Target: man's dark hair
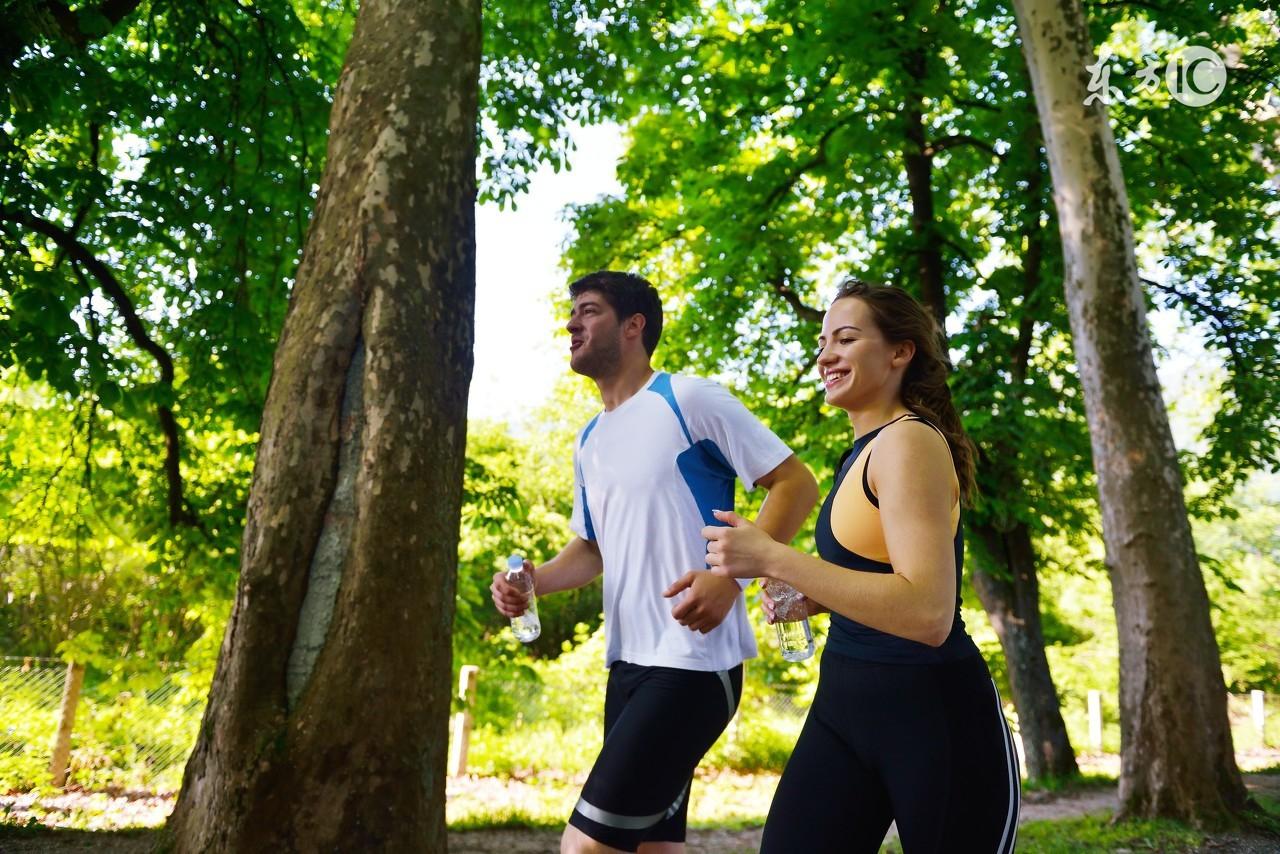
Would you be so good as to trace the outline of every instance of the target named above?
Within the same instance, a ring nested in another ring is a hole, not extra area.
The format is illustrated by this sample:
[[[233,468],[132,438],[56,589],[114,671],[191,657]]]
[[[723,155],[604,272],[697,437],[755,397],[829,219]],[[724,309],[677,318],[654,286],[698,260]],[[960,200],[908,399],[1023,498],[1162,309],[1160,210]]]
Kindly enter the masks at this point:
[[[643,346],[649,355],[653,354],[660,339],[663,323],[661,302],[656,288],[645,279],[635,274],[611,271],[598,271],[582,277],[570,284],[569,289],[570,296],[575,299],[583,293],[590,291],[598,292],[616,313],[621,324],[636,314],[644,315],[645,323],[642,335]]]

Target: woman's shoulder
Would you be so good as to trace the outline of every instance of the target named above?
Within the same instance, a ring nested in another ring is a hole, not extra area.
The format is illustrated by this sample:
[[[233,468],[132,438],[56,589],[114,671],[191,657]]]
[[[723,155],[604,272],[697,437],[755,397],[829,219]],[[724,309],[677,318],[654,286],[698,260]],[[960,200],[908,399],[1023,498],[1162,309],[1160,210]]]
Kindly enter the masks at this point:
[[[880,458],[880,462],[913,468],[920,466],[927,468],[942,467],[953,470],[953,464],[949,443],[939,428],[930,421],[919,416],[913,415],[887,425],[876,438],[875,456]]]

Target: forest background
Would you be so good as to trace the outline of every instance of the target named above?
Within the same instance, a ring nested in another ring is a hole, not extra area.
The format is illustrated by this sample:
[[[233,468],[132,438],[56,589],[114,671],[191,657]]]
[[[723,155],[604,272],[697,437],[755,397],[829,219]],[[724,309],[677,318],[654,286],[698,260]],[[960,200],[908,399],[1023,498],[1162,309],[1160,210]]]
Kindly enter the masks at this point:
[[[519,378],[524,347],[557,336],[567,280],[601,267],[638,271],[660,285],[669,319],[657,367],[718,377],[795,449],[826,485],[850,434],[847,423],[820,405],[811,354],[821,310],[842,274],[894,281],[912,289],[945,320],[958,405],[983,457],[966,571],[965,616],[1008,700],[1019,696],[1005,661],[1018,624],[1016,580],[1029,565],[1038,585],[1039,640],[1055,693],[1023,689],[1027,703],[1057,707],[1077,753],[1086,746],[1085,693],[1118,694],[1118,649],[1085,416],[1061,285],[1062,264],[1047,167],[1011,11],[999,3],[971,0],[940,10],[929,4],[663,3],[635,12],[607,3],[487,7],[481,91],[482,200],[516,209],[540,167],[561,170],[594,156],[574,146],[568,127],[611,121],[624,141],[612,191],[569,206],[560,282],[503,279],[496,289],[538,289],[548,312],[477,333],[500,342],[504,374]],[[187,717],[208,689],[236,587],[246,502],[272,361],[324,161],[329,108],[355,15],[353,6],[302,0],[179,6],[133,1],[49,23],[44,4],[20,0],[5,9],[0,187],[0,656],[72,659],[88,666],[86,701],[119,710],[82,735],[75,761],[85,784],[129,783],[120,723],[154,685],[178,683]],[[1156,4],[1086,3],[1093,40],[1114,55],[1111,104],[1155,339],[1228,691],[1280,693],[1280,503],[1276,312],[1280,307],[1276,15],[1259,4]],[[593,388],[567,375],[518,416],[469,422],[453,642],[453,666],[480,665],[472,771],[493,775],[583,771],[596,751],[601,696],[599,587],[542,601],[543,637],[527,648],[515,643],[488,602],[488,580],[512,550],[545,559],[568,539],[571,440],[597,407]],[[712,753],[713,766],[745,771],[779,768],[795,735],[781,707],[806,702],[817,669],[782,663],[755,607],[761,649],[741,726]],[[1212,105],[1177,104],[1166,87],[1137,87],[1140,69],[1197,42],[1227,54],[1231,84]],[[36,784],[40,763],[19,753],[0,757],[0,789]],[[1119,747],[1113,701],[1103,746]]]

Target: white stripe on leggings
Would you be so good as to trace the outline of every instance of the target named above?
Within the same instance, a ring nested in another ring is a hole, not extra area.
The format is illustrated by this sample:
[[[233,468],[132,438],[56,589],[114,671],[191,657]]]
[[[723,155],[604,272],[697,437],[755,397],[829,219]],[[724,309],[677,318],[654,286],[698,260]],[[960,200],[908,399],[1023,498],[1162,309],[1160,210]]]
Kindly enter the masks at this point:
[[[992,679],[993,692],[995,696],[997,717],[1004,732],[1005,737],[1004,741],[1006,754],[1006,760],[1010,775],[1009,808],[1000,843],[997,848],[997,854],[1012,852],[1017,832],[1017,816],[1020,803],[1020,778],[1013,749],[1012,736],[1004,715],[998,689]]]

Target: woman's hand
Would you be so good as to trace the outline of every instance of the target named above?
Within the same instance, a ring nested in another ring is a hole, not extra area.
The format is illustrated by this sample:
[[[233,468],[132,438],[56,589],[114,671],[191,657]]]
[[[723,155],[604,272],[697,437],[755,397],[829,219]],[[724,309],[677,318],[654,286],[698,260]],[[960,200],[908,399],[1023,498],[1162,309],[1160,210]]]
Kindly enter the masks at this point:
[[[798,601],[789,602],[786,610],[788,620],[796,620],[813,616],[820,613],[829,612],[829,609],[801,594]],[[767,622],[771,625],[779,621],[778,609],[780,604],[770,594],[769,586],[766,582],[761,589],[760,598],[762,607],[766,615]]]
[[[754,524],[731,511],[713,510],[715,517],[726,524],[722,526],[711,525],[702,528],[702,535],[708,542],[706,561],[712,572],[719,575],[734,578],[753,578],[768,575],[776,555],[776,549],[782,546]]]

